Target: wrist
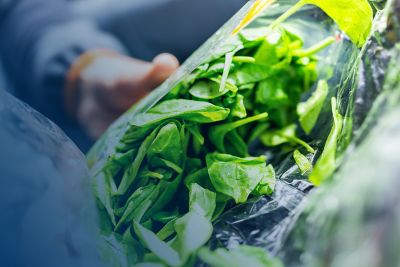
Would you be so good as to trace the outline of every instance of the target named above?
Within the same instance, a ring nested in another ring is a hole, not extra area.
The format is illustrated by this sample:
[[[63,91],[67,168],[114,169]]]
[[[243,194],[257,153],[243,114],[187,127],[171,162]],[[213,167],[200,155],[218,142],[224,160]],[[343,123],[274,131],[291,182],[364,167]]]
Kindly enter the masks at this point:
[[[91,64],[97,59],[104,56],[108,57],[117,55],[117,53],[111,50],[103,49],[94,49],[96,50],[91,50],[79,56],[71,66],[68,72],[66,77],[66,81],[64,93],[64,101],[67,113],[73,118],[76,118],[76,115],[79,104],[80,92],[80,85],[79,85],[82,72]]]

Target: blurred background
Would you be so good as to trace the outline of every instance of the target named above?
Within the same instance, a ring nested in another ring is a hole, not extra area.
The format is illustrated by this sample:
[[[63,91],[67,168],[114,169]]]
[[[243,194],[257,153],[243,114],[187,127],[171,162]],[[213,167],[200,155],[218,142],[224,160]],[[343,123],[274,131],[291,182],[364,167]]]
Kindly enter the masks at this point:
[[[0,87],[10,92],[58,124],[78,145],[83,151],[87,151],[93,143],[121,113],[161,83],[196,49],[247,2],[246,0],[114,0],[0,0],[0,61],[2,66],[0,72]]]

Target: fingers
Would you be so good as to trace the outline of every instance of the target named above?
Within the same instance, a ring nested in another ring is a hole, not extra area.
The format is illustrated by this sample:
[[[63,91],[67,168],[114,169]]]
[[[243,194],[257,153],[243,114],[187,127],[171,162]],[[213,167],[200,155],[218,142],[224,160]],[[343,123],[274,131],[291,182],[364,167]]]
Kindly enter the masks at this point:
[[[82,73],[79,82],[79,87],[82,92],[78,113],[78,119],[80,123],[86,130],[90,136],[97,138],[105,131],[109,124],[121,114],[159,85],[173,73],[179,66],[178,60],[172,54],[160,54],[154,58],[152,62],[146,62],[119,55],[100,58],[87,67]]]
[[[153,78],[156,82],[161,83],[171,75],[179,66],[179,62],[176,57],[172,55],[167,53],[164,53],[157,56],[153,59],[153,68],[150,74],[153,75]]]

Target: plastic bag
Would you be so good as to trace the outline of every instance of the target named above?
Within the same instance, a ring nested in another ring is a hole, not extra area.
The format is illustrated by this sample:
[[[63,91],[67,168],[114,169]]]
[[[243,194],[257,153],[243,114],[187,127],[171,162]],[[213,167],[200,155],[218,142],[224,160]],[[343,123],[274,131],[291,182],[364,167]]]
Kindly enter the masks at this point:
[[[399,254],[400,214],[398,208],[400,201],[398,190],[400,181],[398,176],[399,148],[399,139],[400,69],[398,65],[400,58],[398,15],[399,1],[388,1],[386,8],[377,22],[377,35],[371,41],[364,56],[364,73],[371,74],[361,85],[360,96],[365,106],[358,114],[365,113],[360,117],[365,119],[355,134],[355,138],[344,158],[343,164],[331,183],[322,187],[305,202],[300,217],[294,221],[294,226],[279,253],[288,266],[399,266],[400,262]],[[391,16],[387,25],[387,15]],[[371,107],[370,111],[365,107]]]
[[[292,153],[285,153],[275,154],[270,151],[260,150],[258,145],[254,144],[252,148],[256,155],[265,153],[276,169],[278,181],[275,191],[272,196],[253,199],[244,204],[234,207],[221,216],[214,225],[214,231],[211,243],[212,248],[223,246],[230,248],[242,244],[254,245],[265,248],[275,256],[280,249],[283,241],[294,220],[294,215],[300,204],[313,187],[307,180],[307,176],[302,174],[292,158]],[[337,154],[340,158],[350,142],[353,131],[353,120],[355,95],[358,84],[361,53],[345,36],[340,35],[335,23],[316,7],[306,7],[285,22],[284,26],[302,37],[306,41],[305,48],[327,36],[338,35],[338,42],[324,51],[319,61],[319,79],[328,79],[329,89],[329,94],[325,102],[315,128],[306,141],[313,140],[313,147],[318,148],[317,156],[320,154],[332,125],[332,114],[330,100],[332,96],[336,97],[339,110],[344,116],[344,126],[340,134],[340,140]],[[254,1],[247,5],[223,27],[181,67],[179,71],[164,84],[131,109],[116,122],[112,126],[95,146],[88,155],[88,161],[94,180],[94,185],[98,198],[107,198],[106,192],[109,185],[102,170],[108,160],[116,153],[119,143],[130,127],[130,122],[137,116],[147,111],[156,104],[181,80],[189,76],[194,69],[226,43],[234,30],[246,15]],[[272,21],[298,1],[280,1],[269,7],[247,28],[257,27],[261,25],[269,25]],[[317,157],[312,154],[307,154],[310,160],[315,161]],[[99,206],[104,214],[109,207],[103,207]],[[303,95],[304,99],[308,99],[309,95]]]
[[[71,140],[54,124],[43,116],[4,91],[0,91],[0,167],[1,171],[0,178],[0,226],[2,230],[0,245],[0,265],[5,267],[10,266],[103,266],[98,254],[97,247],[98,241],[95,230],[97,226],[96,211],[89,181],[88,171],[84,156]]]

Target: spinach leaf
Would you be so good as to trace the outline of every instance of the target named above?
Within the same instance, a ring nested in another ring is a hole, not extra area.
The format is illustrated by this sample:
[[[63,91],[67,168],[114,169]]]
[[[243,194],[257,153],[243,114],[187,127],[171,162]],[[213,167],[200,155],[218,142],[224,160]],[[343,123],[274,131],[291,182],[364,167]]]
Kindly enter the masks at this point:
[[[312,170],[313,167],[311,162],[309,161],[307,157],[303,155],[300,151],[296,150],[295,149],[293,156],[294,159],[296,163],[299,168],[302,175],[303,175],[307,173]]]
[[[328,93],[328,83],[324,80],[320,80],[317,87],[316,91],[312,95],[306,102],[299,103],[297,107],[297,113],[299,117],[300,124],[306,134],[310,133],[314,127],[316,123]]]
[[[287,106],[291,103],[290,99],[288,95],[285,91],[285,87],[288,85],[284,82],[280,76],[274,76],[269,79],[260,82],[257,87],[256,92],[256,102],[265,105],[265,107],[269,109],[276,108],[281,108]]]
[[[266,195],[270,195],[274,191],[276,183],[276,178],[275,171],[272,165],[268,165],[265,174],[264,172],[264,176],[253,192],[254,195],[259,195],[257,196]]]
[[[153,160],[157,157],[171,162],[177,165],[181,165],[184,157],[183,152],[182,142],[179,129],[176,123],[171,122],[162,127],[159,131],[157,135],[152,142],[147,151],[147,159],[151,165],[155,166]]]
[[[147,262],[142,262],[144,263],[139,263],[134,265],[134,267],[167,267],[166,265],[161,263]]]
[[[214,251],[211,251],[207,248],[202,248],[199,252],[199,256],[202,261],[213,267],[240,267],[244,266],[259,267],[283,267],[283,264],[277,259],[273,258],[264,250],[260,248],[243,245],[236,248],[229,250],[223,248],[219,248]]]
[[[234,104],[230,107],[231,111],[230,115],[233,117],[241,118],[245,118],[247,116],[247,112],[244,103],[244,99],[243,95],[239,94],[237,94]]]
[[[219,121],[226,119],[229,114],[229,109],[217,106],[207,102],[190,100],[184,99],[174,99],[162,102],[150,110],[146,113],[141,113],[133,118],[131,124],[139,127],[159,123],[167,119],[175,118],[180,119],[184,119],[190,121],[202,123],[209,123]]]
[[[216,193],[206,189],[195,183],[190,184],[189,201],[189,211],[195,212],[205,217],[206,218],[211,219],[216,207]]]
[[[147,210],[158,195],[159,191],[156,185],[151,184],[142,188],[138,188],[130,197],[127,202],[125,206],[115,211],[116,214],[121,217],[118,222],[115,228],[115,232],[119,232],[122,226],[127,223],[131,223],[133,219],[134,220],[140,222],[143,216],[145,211]]]
[[[298,144],[302,146],[307,149],[308,152],[313,153],[315,152],[313,148],[305,142],[297,137],[296,134],[296,125],[292,124],[284,128],[275,130],[268,130],[260,136],[260,140],[264,145],[272,147],[287,143],[291,143]]]
[[[333,117],[333,125],[325,144],[324,149],[320,157],[317,161],[312,172],[309,177],[309,179],[314,185],[318,186],[325,180],[332,175],[335,170],[336,166],[335,164],[336,160],[336,150],[339,137],[342,129],[343,123],[343,118],[336,108],[336,98],[332,98],[331,102]]]
[[[137,176],[140,167],[146,155],[148,149],[156,136],[156,135],[158,131],[154,130],[144,141],[139,148],[137,155],[132,165],[126,170],[120,184],[119,184],[117,192],[117,195],[124,195],[130,187],[134,181]]]
[[[186,262],[186,261],[191,254],[195,252],[204,245],[205,245],[210,238],[213,230],[210,220],[201,215],[196,212],[190,212],[175,221],[175,229],[177,234],[176,245],[181,256],[182,262]]]
[[[200,185],[201,187],[210,189],[211,187],[212,189],[212,185],[209,180],[208,170],[207,168],[203,168],[199,170],[197,170],[191,173],[185,178],[184,183],[187,188],[190,189],[192,183],[195,183]]]
[[[266,159],[264,156],[256,157],[241,158],[226,154],[213,153],[206,155],[206,161],[209,175],[212,183],[217,192],[224,194],[233,198],[237,204],[245,202],[250,194],[256,187],[264,177],[268,174],[268,170],[266,166]]]
[[[264,119],[268,117],[268,113],[262,113],[257,115],[233,122],[219,125],[215,126],[212,126],[209,130],[209,139],[220,152],[225,152],[224,137],[225,139],[226,134],[237,128],[252,122]]]
[[[193,86],[189,89],[189,93],[193,96],[200,99],[212,99],[220,97],[227,93],[229,89],[225,87],[224,90],[219,91],[220,87],[217,82],[210,80],[201,80],[192,85]]]
[[[295,13],[305,5],[310,4],[315,5],[322,9],[325,13],[335,21],[341,30],[345,32],[350,38],[354,44],[360,47],[365,43],[371,31],[372,26],[373,14],[372,8],[367,0],[355,0],[351,1],[345,0],[301,0],[293,6],[285,13],[275,21],[271,26],[272,28],[278,25],[289,17]]]
[[[161,180],[159,184],[158,185],[160,192],[158,199],[154,201],[152,205],[146,212],[143,217],[143,221],[145,221],[152,217],[153,215],[161,210],[172,200],[179,187],[180,183],[181,182],[183,173],[181,173],[172,181]]]
[[[258,82],[266,79],[272,75],[273,71],[270,66],[263,65],[259,64],[253,64],[247,63],[249,64],[243,64],[240,68],[233,72],[229,75],[229,78],[233,80],[237,87],[238,86],[239,86]]]
[[[153,232],[145,228],[137,222],[134,222],[134,230],[136,234],[139,238],[143,245],[151,251],[161,260],[167,264],[171,266],[181,266],[181,261],[179,255],[171,246],[166,243],[158,238]]]
[[[177,219],[178,218],[174,219],[165,224],[165,226],[157,233],[157,237],[162,240],[164,240],[171,236],[175,233],[175,223]]]

